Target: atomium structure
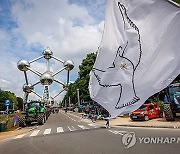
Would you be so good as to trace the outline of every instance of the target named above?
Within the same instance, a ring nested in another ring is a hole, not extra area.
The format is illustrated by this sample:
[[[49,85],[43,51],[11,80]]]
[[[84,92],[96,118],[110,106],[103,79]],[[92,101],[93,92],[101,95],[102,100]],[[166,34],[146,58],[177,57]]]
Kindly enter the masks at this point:
[[[39,97],[43,102],[47,103],[52,99],[54,100],[56,97],[60,95],[63,91],[67,90],[69,83],[69,79],[70,71],[74,68],[74,64],[72,60],[63,61],[55,57],[49,47],[46,47],[48,48],[44,50],[41,56],[31,61],[23,60],[18,61],[17,66],[19,70],[24,72],[25,79],[25,83],[23,86],[24,96],[23,100],[24,104],[26,104],[28,99],[28,95],[31,93],[33,93]],[[38,72],[40,71],[35,70],[30,67],[32,63],[41,59],[44,58],[46,61],[46,70],[44,73]],[[55,82],[63,86],[63,90],[62,90],[54,96],[50,98],[49,86],[53,83],[54,82]],[[54,73],[50,71],[50,59],[53,59],[63,64],[63,67],[56,72]],[[35,83],[33,84],[29,83],[27,75],[27,71],[30,71],[39,77],[39,80]],[[67,82],[65,83],[55,78],[56,75],[64,70],[67,71]],[[44,87],[43,96],[40,95],[34,91],[34,87],[39,84],[42,84]]]

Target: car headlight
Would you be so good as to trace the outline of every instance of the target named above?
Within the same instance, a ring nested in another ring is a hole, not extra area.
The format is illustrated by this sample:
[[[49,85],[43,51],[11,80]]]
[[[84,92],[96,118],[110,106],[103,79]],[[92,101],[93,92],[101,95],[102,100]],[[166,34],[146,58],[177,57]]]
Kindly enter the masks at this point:
[[[147,111],[142,111],[140,114],[145,115],[143,114],[147,114]]]

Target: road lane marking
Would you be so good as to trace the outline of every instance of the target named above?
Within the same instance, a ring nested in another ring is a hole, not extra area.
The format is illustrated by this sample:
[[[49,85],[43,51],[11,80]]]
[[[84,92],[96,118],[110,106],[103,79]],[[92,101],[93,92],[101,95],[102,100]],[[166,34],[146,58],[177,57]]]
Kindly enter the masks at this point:
[[[61,113],[66,116],[72,120],[76,122],[76,120],[72,118],[68,115],[62,112]]]
[[[97,125],[93,124],[87,124],[90,126],[95,127]]]
[[[74,126],[72,126],[73,130],[77,130],[78,129],[74,128]]]
[[[89,129],[89,128],[82,125],[78,125],[78,127],[80,127],[82,129]]]
[[[62,127],[57,127],[57,133],[65,132],[64,131]]]
[[[123,131],[119,131],[107,130],[110,132],[114,134],[116,134],[123,135],[129,133],[133,133],[131,132]]]
[[[68,114],[77,118],[83,119],[82,118],[82,116],[79,116],[69,113]]]
[[[51,132],[51,128],[47,129],[46,128],[43,134],[44,135],[50,134]]]
[[[70,131],[75,131],[75,129],[73,129],[68,126],[67,126]],[[74,128],[74,127],[73,126],[73,128]]]
[[[81,121],[89,123],[87,122],[90,122],[90,119],[82,119]]]
[[[36,130],[29,136],[31,137],[36,136],[39,132],[41,130]]]
[[[13,139],[19,139],[25,136],[25,134],[22,134],[17,136]]]

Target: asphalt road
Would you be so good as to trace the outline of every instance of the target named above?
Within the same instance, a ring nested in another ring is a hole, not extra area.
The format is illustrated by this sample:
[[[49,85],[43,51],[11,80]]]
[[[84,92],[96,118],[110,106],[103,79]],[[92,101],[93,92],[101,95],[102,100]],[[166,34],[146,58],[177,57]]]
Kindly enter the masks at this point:
[[[108,128],[108,129],[103,126],[96,123],[95,124],[90,121],[69,113],[59,112],[61,113],[51,115],[45,125],[36,127],[34,125],[35,129],[30,132],[12,137],[5,140],[0,141],[0,154],[119,154],[123,153],[144,154],[152,154],[161,153],[166,154],[175,153],[179,153],[180,149],[180,129],[171,129],[149,128],[139,128],[117,127]]]

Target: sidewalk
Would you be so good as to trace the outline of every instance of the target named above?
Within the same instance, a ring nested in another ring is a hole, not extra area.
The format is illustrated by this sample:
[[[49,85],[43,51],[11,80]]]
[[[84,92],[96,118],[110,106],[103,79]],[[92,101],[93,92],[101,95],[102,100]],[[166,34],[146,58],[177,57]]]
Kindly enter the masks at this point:
[[[21,134],[26,133],[36,128],[34,127],[24,127],[26,128],[19,129],[13,130],[15,131],[0,132],[0,141],[5,139],[8,138],[13,137],[13,136]]]
[[[169,121],[169,122],[164,118],[160,118],[152,119],[148,121],[130,121],[132,120],[128,117],[118,117],[114,119],[111,119],[110,121],[110,125],[113,126],[119,126],[136,127],[146,127],[163,128],[179,128],[180,130],[180,117],[176,118],[176,120],[174,121]],[[101,124],[105,124],[105,121],[101,120],[96,121]]]
[[[145,127],[162,128],[176,128],[180,129],[180,116],[175,119],[177,120],[173,121],[166,121],[166,119],[164,118],[160,118],[152,119],[148,121],[130,121],[132,120],[128,117],[124,117],[120,116],[122,117],[116,117],[115,119],[111,119],[110,121],[110,125],[113,126],[118,126],[135,127]],[[82,117],[82,115],[83,113],[74,112],[68,111],[68,112],[76,115],[80,117]],[[105,125],[105,120],[97,120],[96,122],[100,124]]]

